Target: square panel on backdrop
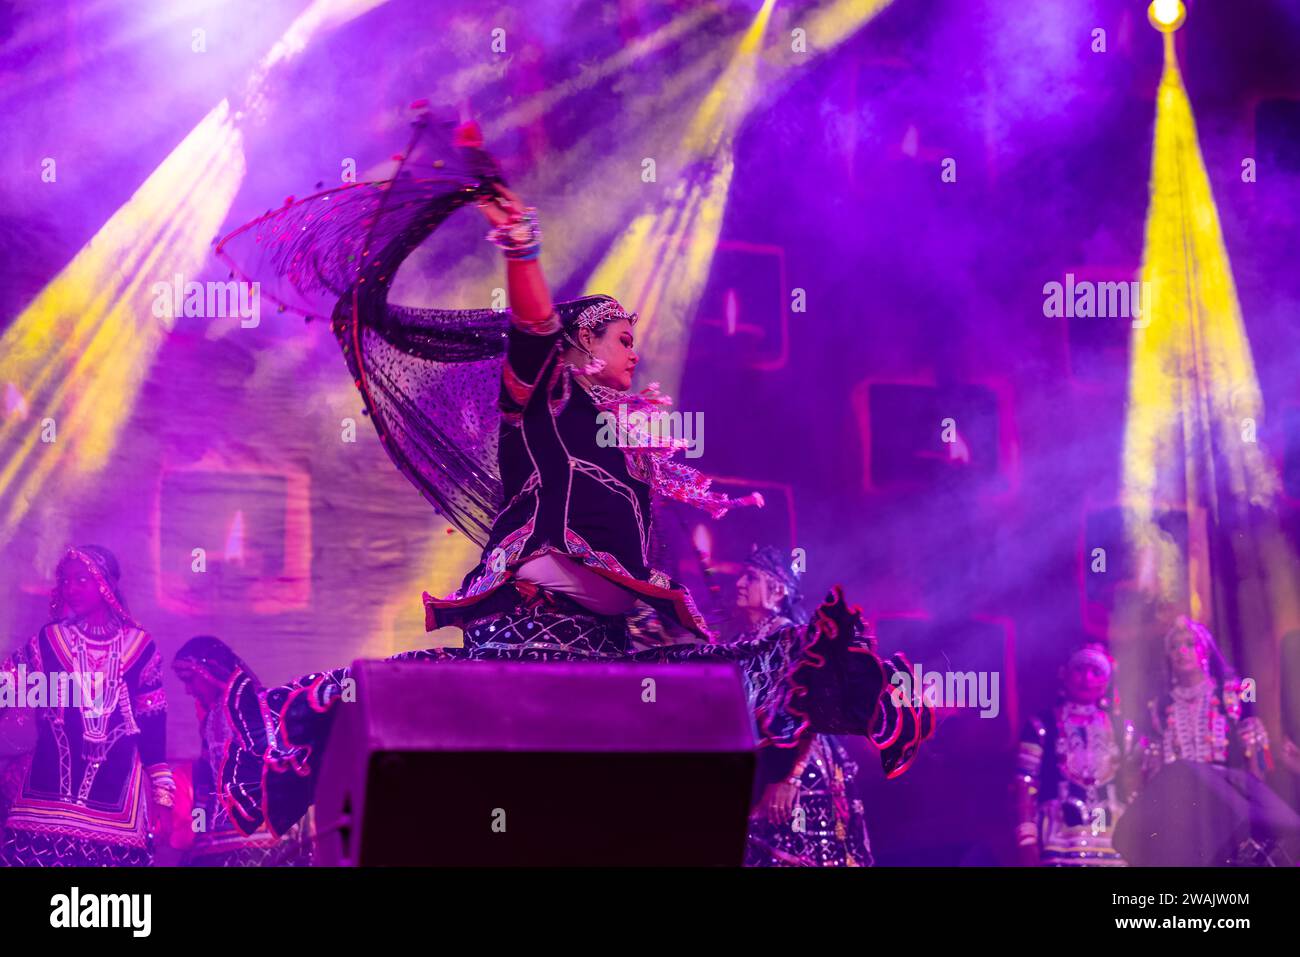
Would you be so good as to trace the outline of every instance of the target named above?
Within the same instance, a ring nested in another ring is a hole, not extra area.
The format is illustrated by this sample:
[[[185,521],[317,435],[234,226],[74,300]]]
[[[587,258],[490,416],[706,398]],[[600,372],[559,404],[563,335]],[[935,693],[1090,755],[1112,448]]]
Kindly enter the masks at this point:
[[[962,485],[996,493],[1009,491],[1015,484],[1011,431],[1005,420],[1009,402],[991,385],[967,383],[938,386],[921,382],[867,381],[854,388],[852,399],[859,426],[864,458],[864,487],[869,491],[908,487],[920,488]]]
[[[158,486],[155,545],[159,571],[159,603],[170,610],[188,613],[209,613],[220,610],[265,614],[306,606],[310,593],[310,518],[307,475],[284,471],[212,466],[162,470]]]

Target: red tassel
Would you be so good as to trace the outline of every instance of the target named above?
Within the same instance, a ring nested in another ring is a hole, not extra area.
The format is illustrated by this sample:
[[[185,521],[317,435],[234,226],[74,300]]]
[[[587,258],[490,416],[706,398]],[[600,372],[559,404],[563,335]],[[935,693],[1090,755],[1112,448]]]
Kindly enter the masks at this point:
[[[457,147],[482,148],[483,144],[483,139],[481,131],[476,121],[469,121],[457,127],[453,134],[453,145]]]

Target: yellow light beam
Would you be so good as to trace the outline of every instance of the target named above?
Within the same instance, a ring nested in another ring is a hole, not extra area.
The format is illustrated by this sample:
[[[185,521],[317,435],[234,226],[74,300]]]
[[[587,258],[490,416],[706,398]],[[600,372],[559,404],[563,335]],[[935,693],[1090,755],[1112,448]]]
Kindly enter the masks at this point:
[[[669,393],[675,391],[685,353],[685,330],[702,294],[711,267],[734,170],[732,142],[750,107],[763,38],[775,0],[766,0],[739,41],[729,63],[699,103],[687,127],[677,165],[700,164],[691,179],[677,181],[656,211],[639,214],[619,237],[588,279],[585,287],[592,292],[617,290],[627,306],[642,313],[643,319],[638,330],[642,352],[655,377]]]
[[[70,486],[102,469],[130,413],[136,393],[169,326],[152,313],[151,285],[179,274],[192,278],[207,266],[211,238],[219,229],[244,173],[241,145],[227,102],[221,101],[14,321],[0,342],[0,381],[12,382],[27,399],[33,420],[12,419],[0,427],[0,446],[6,464],[0,474],[0,503],[8,499],[0,525],[0,542],[9,540],[37,493],[49,495],[48,480],[56,472]],[[41,421],[53,419],[55,441],[42,442]]]
[[[197,125],[0,337],[0,384],[12,385],[23,395],[34,421],[16,415],[0,425],[0,545],[11,539],[37,494],[49,495],[48,481],[56,472],[68,484],[53,494],[75,495],[77,483],[104,468],[123,425],[129,420],[136,394],[169,327],[152,313],[152,285],[180,275],[188,282],[209,265],[210,241],[223,223],[245,173],[241,136],[228,101],[223,100]],[[271,72],[300,53],[318,32],[332,29],[382,4],[385,0],[316,0],[294,21],[249,77],[245,108],[260,109]],[[41,422],[53,419],[55,441],[43,441]]]
[[[1171,506],[1206,510],[1210,519],[1217,516],[1223,490],[1254,505],[1270,507],[1278,487],[1277,476],[1257,442],[1242,439],[1262,422],[1263,406],[1212,191],[1198,143],[1195,123],[1178,67],[1172,35],[1164,35],[1165,61],[1158,97],[1149,204],[1141,275],[1150,299],[1149,325],[1136,324],[1132,334],[1129,399],[1123,462],[1123,486],[1127,505],[1138,515],[1134,535],[1139,545],[1156,550],[1152,570],[1168,597],[1176,601],[1175,584],[1185,571],[1169,540],[1152,524],[1155,511]],[[1201,588],[1186,596],[1204,614],[1209,598]]]
[[[577,76],[531,96],[517,106],[499,116],[493,118],[484,126],[485,134],[490,138],[497,134],[533,122],[566,99],[589,89],[604,79],[620,73],[640,61],[660,51],[688,34],[706,27],[705,21],[715,18],[718,13],[717,9],[705,4],[701,4],[645,36],[637,39],[601,62],[584,68]]]
[[[886,8],[894,0],[839,0],[813,12],[807,28],[810,47],[815,51],[826,51],[834,48],[854,34]]]
[[[1159,609],[1186,612],[1218,631],[1228,653],[1239,647],[1238,671],[1257,680],[1264,720],[1276,730],[1277,708],[1276,652],[1279,636],[1300,624],[1293,556],[1281,532],[1275,505],[1280,480],[1262,445],[1264,408],[1214,198],[1199,144],[1194,116],[1180,75],[1172,34],[1164,34],[1164,68],[1159,87],[1141,278],[1149,301],[1145,317],[1135,322],[1131,337],[1130,378],[1122,464],[1122,491],[1130,537],[1139,561],[1139,588]],[[1157,524],[1159,511],[1185,510],[1190,528],[1185,548]],[[1121,670],[1137,675],[1146,663],[1136,647],[1121,656]]]
[[[775,2],[767,0],[738,40],[728,63],[697,105],[682,136],[673,161],[662,166],[696,173],[692,181],[674,185],[654,210],[638,214],[616,239],[584,284],[586,291],[611,293],[643,316],[638,329],[639,349],[665,392],[675,392],[682,372],[689,328],[711,270],[734,171],[733,141],[758,98],[760,58]],[[892,0],[839,0],[811,14],[806,26],[810,58],[830,51],[877,15]],[[787,64],[782,71],[798,68]]]

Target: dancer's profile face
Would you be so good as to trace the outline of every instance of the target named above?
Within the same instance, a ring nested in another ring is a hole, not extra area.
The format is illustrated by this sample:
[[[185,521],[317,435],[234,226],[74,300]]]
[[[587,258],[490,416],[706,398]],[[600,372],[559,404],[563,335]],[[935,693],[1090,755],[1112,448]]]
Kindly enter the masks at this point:
[[[182,683],[186,692],[206,706],[210,706],[217,699],[217,695],[221,688],[204,670],[195,667],[193,663],[186,659],[178,659],[174,664],[175,673]]]
[[[781,596],[779,587],[771,578],[752,568],[747,568],[736,581],[736,605],[738,609],[773,610],[777,607]]]
[[[105,604],[96,579],[84,562],[69,558],[59,565],[57,574],[59,587],[65,603],[76,617],[84,617],[93,613]]]
[[[638,357],[634,349],[635,340],[632,326],[625,318],[606,323],[598,337],[583,335],[583,345],[597,358],[603,360],[604,366],[599,372],[591,375],[591,379],[598,384],[614,389],[625,390],[630,389]]]

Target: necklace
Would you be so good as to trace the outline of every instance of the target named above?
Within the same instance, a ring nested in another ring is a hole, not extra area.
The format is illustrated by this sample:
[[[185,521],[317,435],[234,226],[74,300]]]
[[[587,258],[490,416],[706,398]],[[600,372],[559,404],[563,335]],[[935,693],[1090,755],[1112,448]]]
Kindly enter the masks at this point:
[[[91,624],[87,619],[82,619],[76,623],[77,630],[86,636],[104,639],[114,637],[121,629],[120,624],[114,616],[110,616],[106,623],[98,625]]]
[[[1180,759],[1201,763],[1227,760],[1227,734],[1226,719],[1218,706],[1219,700],[1208,680],[1203,680],[1195,686],[1176,686],[1170,690],[1172,700],[1167,712],[1164,757],[1166,763]]]
[[[74,629],[74,653],[81,680],[86,681],[91,675],[100,677],[102,696],[99,700],[92,699],[82,710],[83,738],[83,755],[89,760],[102,760],[106,753],[108,723],[117,709],[121,685],[122,630],[118,628],[111,638],[94,642],[98,647],[90,649],[91,639],[78,624]]]
[[[1066,701],[1058,713],[1058,727],[1057,750],[1061,770],[1065,778],[1077,784],[1090,788],[1107,783],[1114,777],[1118,766],[1118,750],[1108,716],[1094,705],[1081,705]]]
[[[1175,685],[1172,689],[1171,693],[1174,698],[1185,701],[1194,701],[1199,699],[1205,695],[1209,689],[1209,682],[1203,676],[1200,681],[1193,685]]]
[[[1097,710],[1097,705],[1092,703],[1082,703],[1067,701],[1062,704],[1063,714],[1067,717],[1074,719],[1082,723],[1090,718]]]
[[[781,628],[792,623],[778,613],[773,612],[756,626],[746,633],[753,639],[764,639]]]

